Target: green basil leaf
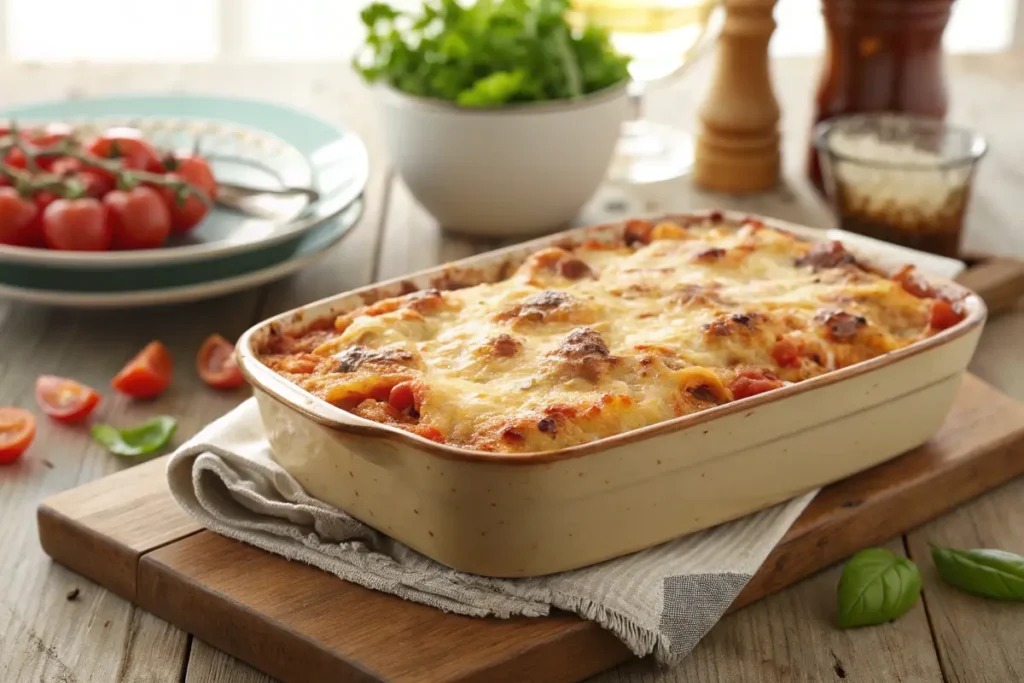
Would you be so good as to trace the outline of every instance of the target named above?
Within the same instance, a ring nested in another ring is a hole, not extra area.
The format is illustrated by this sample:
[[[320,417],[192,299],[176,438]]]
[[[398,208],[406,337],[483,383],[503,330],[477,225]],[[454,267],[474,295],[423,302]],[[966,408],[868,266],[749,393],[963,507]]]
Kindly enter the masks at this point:
[[[933,561],[941,577],[948,583],[974,595],[1004,601],[1024,601],[1024,557],[1005,551],[994,549],[959,550],[932,545],[932,555]]]
[[[114,454],[125,456],[137,456],[151,453],[163,447],[168,443],[176,428],[176,420],[169,416],[161,416],[150,419],[138,426],[121,430],[111,426],[103,424],[95,425],[91,431],[94,440],[103,445]]]
[[[886,549],[875,548],[858,552],[845,566],[838,587],[838,624],[840,628],[850,628],[884,623],[898,618],[911,609],[917,601],[921,590],[921,580],[919,570],[913,562]]]

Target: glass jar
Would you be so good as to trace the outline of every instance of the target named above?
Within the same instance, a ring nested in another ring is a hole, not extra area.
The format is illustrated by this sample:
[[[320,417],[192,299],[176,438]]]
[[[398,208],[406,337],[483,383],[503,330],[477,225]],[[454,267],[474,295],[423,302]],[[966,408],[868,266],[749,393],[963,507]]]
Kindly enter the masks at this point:
[[[817,93],[814,124],[842,114],[861,113],[904,113],[944,120],[947,111],[948,99],[943,65],[942,38],[949,20],[954,0],[821,0],[827,35],[827,45]],[[819,192],[824,192],[821,168],[812,139],[808,156],[808,176]]]

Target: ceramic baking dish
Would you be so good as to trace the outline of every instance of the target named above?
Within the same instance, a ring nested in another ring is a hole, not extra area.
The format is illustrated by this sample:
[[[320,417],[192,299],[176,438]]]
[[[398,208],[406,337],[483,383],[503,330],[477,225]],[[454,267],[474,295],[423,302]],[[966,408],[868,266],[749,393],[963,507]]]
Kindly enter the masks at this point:
[[[622,223],[572,230],[329,298],[272,318],[248,330],[238,342],[238,363],[253,387],[276,461],[314,495],[443,564],[477,574],[502,577],[532,576],[576,568],[626,554],[759,510],[875,465],[928,441],[944,421],[982,330],[987,311],[979,297],[967,292],[967,319],[930,338],[884,356],[767,393],[580,446],[536,454],[488,454],[435,443],[402,430],[361,418],[324,402],[275,374],[255,357],[273,326],[297,326],[416,288],[448,288],[502,279],[530,253],[548,244],[620,237]],[[859,258],[885,269],[925,258],[946,267],[949,263],[864,238],[851,236],[843,241]],[[835,238],[835,232],[806,228],[765,218],[764,222],[815,240]],[[963,288],[944,278],[928,277],[933,282],[964,292]]]

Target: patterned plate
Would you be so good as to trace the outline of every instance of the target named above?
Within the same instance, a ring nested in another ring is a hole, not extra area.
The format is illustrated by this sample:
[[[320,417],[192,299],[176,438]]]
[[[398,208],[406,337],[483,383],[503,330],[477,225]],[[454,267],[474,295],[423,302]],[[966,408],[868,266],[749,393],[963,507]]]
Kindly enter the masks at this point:
[[[256,252],[297,238],[347,207],[362,194],[368,175],[367,149],[354,133],[294,110],[266,102],[198,96],[141,96],[102,98],[36,105],[2,112],[0,116],[28,125],[39,121],[65,121],[82,128],[84,136],[117,125],[135,126],[160,147],[191,149],[198,139],[202,153],[209,156],[216,176],[226,182],[258,187],[310,187],[318,191],[322,199],[311,204],[302,196],[267,200],[277,219],[270,220],[216,207],[197,229],[159,249],[119,252],[81,253],[22,248],[0,245],[0,266],[42,266],[79,271],[87,269],[132,268],[210,260],[233,254]]]

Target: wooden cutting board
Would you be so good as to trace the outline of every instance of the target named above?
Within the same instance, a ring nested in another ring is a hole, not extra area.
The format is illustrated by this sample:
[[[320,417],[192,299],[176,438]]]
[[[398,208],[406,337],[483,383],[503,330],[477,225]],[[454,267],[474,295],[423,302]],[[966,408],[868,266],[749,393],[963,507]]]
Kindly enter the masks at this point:
[[[303,564],[292,562],[199,528],[172,500],[165,479],[166,458],[160,458],[44,500],[37,513],[41,546],[54,559],[203,640],[288,683],[356,681],[495,683],[504,682],[567,683],[584,679],[627,659],[631,655],[614,637],[595,625],[563,612],[547,618],[479,619],[453,615],[361,588]],[[886,540],[1024,472],[1024,406],[968,374],[945,426],[929,444],[873,469],[825,488],[797,521],[735,603],[734,610],[789,585],[861,549]]]

